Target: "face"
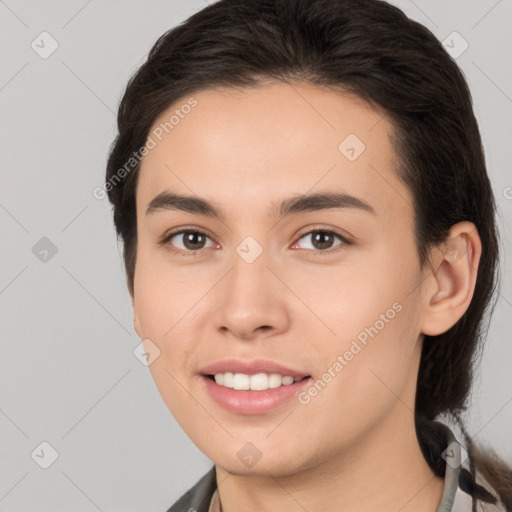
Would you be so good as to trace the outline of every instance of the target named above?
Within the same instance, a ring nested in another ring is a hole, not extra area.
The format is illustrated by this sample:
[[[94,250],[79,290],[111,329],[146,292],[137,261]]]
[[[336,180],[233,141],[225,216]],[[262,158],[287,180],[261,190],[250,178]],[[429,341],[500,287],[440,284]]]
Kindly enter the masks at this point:
[[[422,278],[413,236],[412,196],[395,174],[396,158],[390,140],[393,125],[380,113],[354,97],[305,85],[278,84],[255,89],[202,91],[172,106],[156,120],[150,134],[153,140],[141,165],[136,197],[138,241],[133,300],[135,328],[149,352],[158,355],[149,367],[163,400],[191,440],[218,465],[233,473],[286,475],[313,466],[361,446],[373,431],[403,423],[404,414],[411,421],[421,342]],[[173,124],[161,130],[178,108]]]

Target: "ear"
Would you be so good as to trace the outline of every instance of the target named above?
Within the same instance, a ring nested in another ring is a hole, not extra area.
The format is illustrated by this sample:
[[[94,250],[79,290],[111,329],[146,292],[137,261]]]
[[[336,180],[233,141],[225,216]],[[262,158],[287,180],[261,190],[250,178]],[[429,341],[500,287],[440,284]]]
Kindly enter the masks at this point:
[[[144,337],[142,334],[142,330],[140,324],[137,311],[135,304],[135,301],[133,296],[131,296],[132,311],[134,328],[136,332],[140,339],[143,339]]]
[[[425,305],[422,319],[421,332],[427,335],[435,336],[443,333],[450,329],[463,315],[469,306],[473,296],[481,253],[481,242],[475,225],[467,220],[453,225],[446,242],[442,244],[434,261],[434,269],[425,280]]]

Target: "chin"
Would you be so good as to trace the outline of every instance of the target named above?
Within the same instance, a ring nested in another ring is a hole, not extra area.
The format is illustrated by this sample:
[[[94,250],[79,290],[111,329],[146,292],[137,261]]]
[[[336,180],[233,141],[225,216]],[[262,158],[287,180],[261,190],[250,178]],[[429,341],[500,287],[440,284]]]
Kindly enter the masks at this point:
[[[216,458],[209,457],[217,467],[222,469],[231,474],[239,476],[264,477],[268,479],[269,475],[275,477],[284,477],[293,475],[313,466],[313,462],[309,465],[304,461],[297,460],[297,456],[292,454],[282,454],[275,450],[270,452],[268,456],[260,452],[259,459],[256,450],[251,459],[250,450],[246,448],[246,451],[239,450],[235,457],[226,457],[226,451]]]

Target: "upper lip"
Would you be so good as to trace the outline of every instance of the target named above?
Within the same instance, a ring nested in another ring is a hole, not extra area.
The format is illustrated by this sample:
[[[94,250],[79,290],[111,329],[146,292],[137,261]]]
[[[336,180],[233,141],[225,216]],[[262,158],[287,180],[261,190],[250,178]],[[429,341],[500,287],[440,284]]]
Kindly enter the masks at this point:
[[[213,375],[217,373],[225,373],[229,372],[246,374],[251,375],[259,373],[276,373],[282,376],[301,377],[306,377],[310,375],[305,372],[295,370],[275,362],[267,360],[259,359],[249,361],[236,359],[223,359],[215,362],[206,366],[200,370],[200,373],[206,375]]]

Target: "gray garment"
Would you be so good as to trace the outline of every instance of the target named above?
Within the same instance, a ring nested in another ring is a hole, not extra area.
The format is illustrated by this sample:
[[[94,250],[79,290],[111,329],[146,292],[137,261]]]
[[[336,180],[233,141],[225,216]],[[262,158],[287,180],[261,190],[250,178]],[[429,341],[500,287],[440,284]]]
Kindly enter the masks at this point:
[[[495,490],[475,467],[467,452],[467,447],[457,439],[452,431],[441,422],[436,421],[433,423],[440,424],[439,428],[446,433],[443,453],[445,462],[445,483],[440,503],[436,512],[470,512],[475,511],[498,512],[508,512]]]
[[[434,464],[434,454],[442,452],[445,462],[445,483],[440,503],[436,512],[468,512],[484,510],[488,512],[508,512],[494,489],[475,468],[467,453],[466,446],[457,440],[451,429],[443,423],[434,420],[432,423],[443,442],[441,446],[429,444],[425,438],[424,442],[430,447],[424,454],[432,468]],[[208,512],[216,488],[216,480],[215,465],[195,485],[167,510],[167,512]]]

